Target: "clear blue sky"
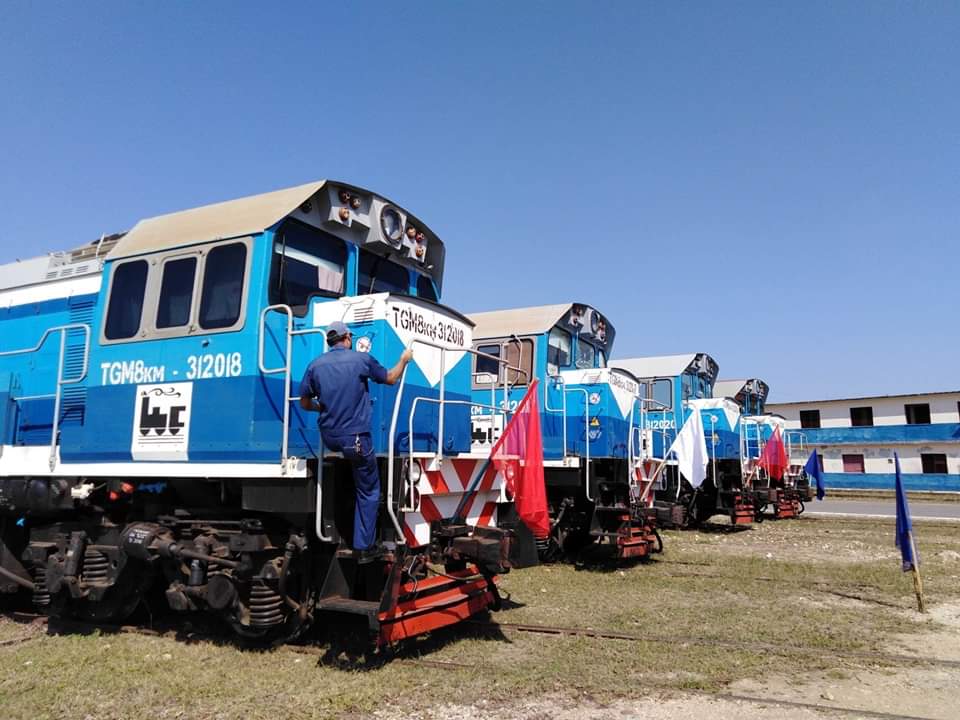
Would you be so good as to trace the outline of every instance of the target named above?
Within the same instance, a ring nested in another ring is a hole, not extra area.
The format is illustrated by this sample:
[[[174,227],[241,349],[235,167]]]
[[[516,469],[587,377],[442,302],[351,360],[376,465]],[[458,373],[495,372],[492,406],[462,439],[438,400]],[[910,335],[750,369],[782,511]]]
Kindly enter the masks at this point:
[[[723,377],[760,376],[770,383],[774,400],[960,388],[960,4],[944,2],[713,2],[151,3],[7,3],[0,26],[0,262],[65,248],[123,229],[142,217],[328,177],[372,188],[419,214],[448,244],[445,302],[465,312],[576,300],[594,305],[610,316],[618,330],[616,356],[706,351],[718,359]]]

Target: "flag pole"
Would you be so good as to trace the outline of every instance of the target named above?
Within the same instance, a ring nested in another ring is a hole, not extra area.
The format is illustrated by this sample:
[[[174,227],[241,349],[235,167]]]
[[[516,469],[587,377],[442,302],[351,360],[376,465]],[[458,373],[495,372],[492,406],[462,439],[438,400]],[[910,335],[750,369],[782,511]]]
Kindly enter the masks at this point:
[[[914,537],[911,529],[908,534],[913,559],[912,566],[912,571],[914,590],[917,598],[918,608],[918,612],[925,613],[925,604],[923,590],[922,578],[919,571],[918,564],[918,557]]]

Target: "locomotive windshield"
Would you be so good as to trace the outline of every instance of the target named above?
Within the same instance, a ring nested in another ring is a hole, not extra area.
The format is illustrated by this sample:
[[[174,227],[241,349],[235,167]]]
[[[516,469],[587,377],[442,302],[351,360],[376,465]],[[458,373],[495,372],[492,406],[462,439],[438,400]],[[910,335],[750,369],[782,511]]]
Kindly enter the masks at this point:
[[[684,399],[702,399],[711,397],[712,391],[712,387],[709,379],[698,374],[684,374],[682,377],[682,389]]]
[[[381,256],[361,249],[360,254],[358,273],[358,295],[386,292],[404,295],[410,295],[409,273],[406,268]]]
[[[419,275],[417,283],[417,296],[423,298],[436,302],[439,300],[433,283],[427,275]]]
[[[578,345],[576,367],[580,369],[585,369],[594,368],[596,357],[595,347],[581,338],[578,341]]]

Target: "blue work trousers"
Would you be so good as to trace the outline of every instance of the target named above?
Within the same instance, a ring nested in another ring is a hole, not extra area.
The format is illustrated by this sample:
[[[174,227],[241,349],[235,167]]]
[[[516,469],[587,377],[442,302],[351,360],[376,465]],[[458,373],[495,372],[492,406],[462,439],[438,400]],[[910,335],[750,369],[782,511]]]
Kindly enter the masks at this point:
[[[380,481],[376,456],[374,452],[370,433],[355,433],[345,434],[325,433],[323,438],[326,446],[331,450],[341,452],[350,463],[356,488],[356,500],[354,522],[353,549],[362,550],[372,547],[376,540],[377,521],[380,492]]]

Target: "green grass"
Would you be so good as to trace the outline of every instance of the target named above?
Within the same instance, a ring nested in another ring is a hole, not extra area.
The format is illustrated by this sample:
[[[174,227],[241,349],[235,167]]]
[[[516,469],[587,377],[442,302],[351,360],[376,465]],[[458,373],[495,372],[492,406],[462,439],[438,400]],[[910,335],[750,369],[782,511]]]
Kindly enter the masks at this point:
[[[448,671],[403,660],[370,670],[347,670],[318,665],[318,657],[283,648],[267,652],[242,650],[233,645],[126,634],[49,635],[28,626],[0,619],[0,703],[3,718],[233,718],[266,719],[361,716],[390,705],[401,711],[445,702],[504,701],[549,692],[575,697],[585,693],[600,700],[641,695],[660,688],[714,690],[738,679],[771,673],[823,671],[837,677],[863,664],[853,658],[840,660],[830,652],[879,650],[891,635],[918,632],[926,627],[913,621],[913,594],[909,575],[901,573],[888,522],[805,519],[798,522],[767,523],[743,533],[665,533],[666,553],[653,562],[627,567],[556,565],[510,573],[501,582],[509,607],[491,617],[502,622],[574,626],[639,634],[657,641],[606,641],[581,637],[549,637],[506,631],[500,636],[470,625],[442,631],[415,646],[425,660],[458,663]],[[926,523],[918,530],[929,602],[934,605],[960,598],[960,564],[938,560],[937,551],[960,548],[960,527]],[[691,642],[698,638],[782,645],[782,650],[718,647]],[[33,638],[18,644],[2,644],[33,632]]]

